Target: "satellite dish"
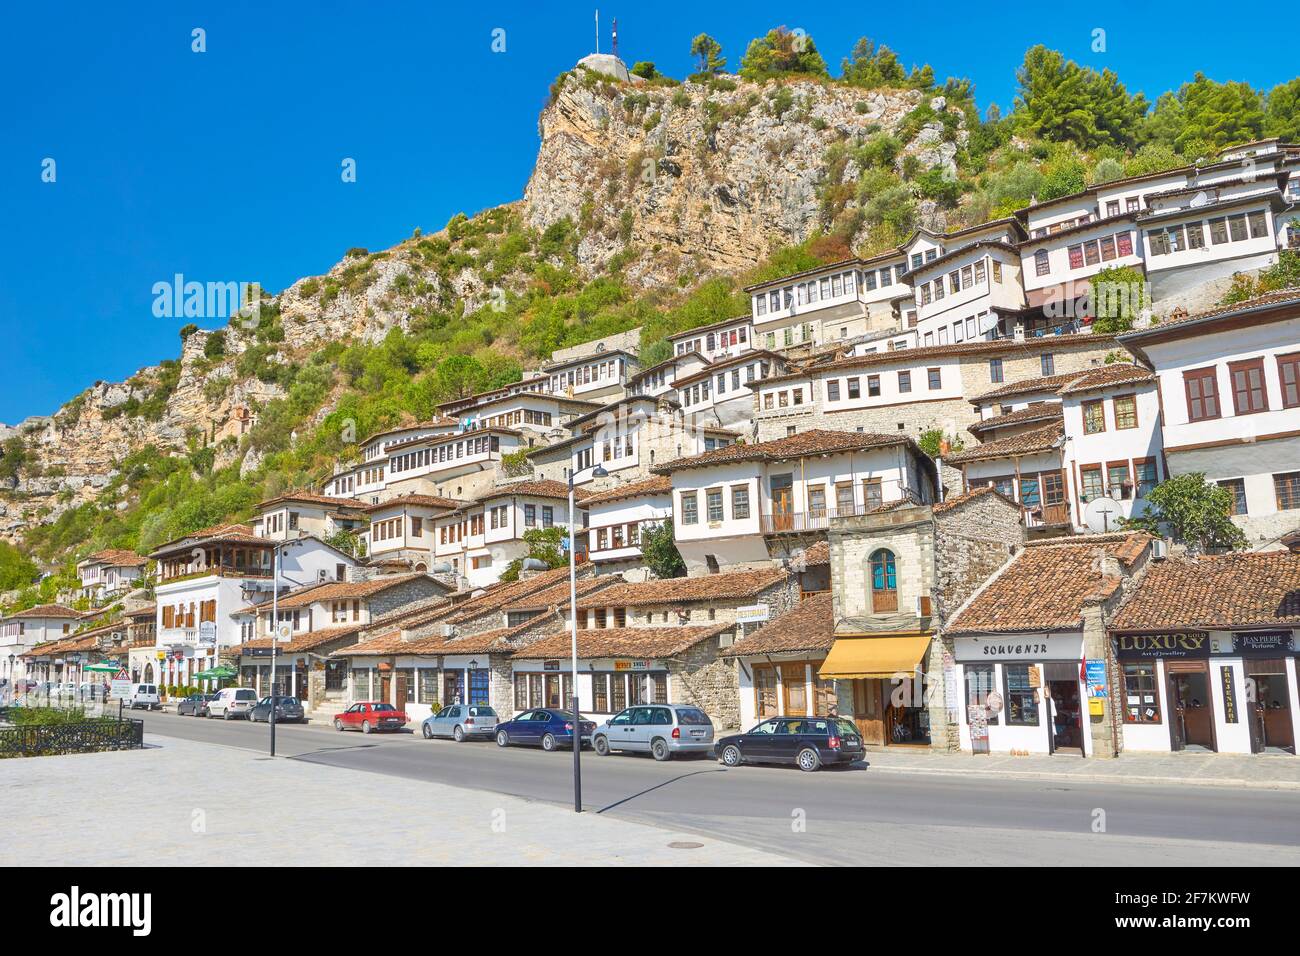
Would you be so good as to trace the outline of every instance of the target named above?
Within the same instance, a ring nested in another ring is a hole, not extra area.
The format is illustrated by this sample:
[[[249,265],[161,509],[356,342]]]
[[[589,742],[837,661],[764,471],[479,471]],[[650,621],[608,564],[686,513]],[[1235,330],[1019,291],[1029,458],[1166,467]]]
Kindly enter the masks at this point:
[[[1095,533],[1105,533],[1119,529],[1119,519],[1124,516],[1119,505],[1114,499],[1104,495],[1093,499],[1086,505],[1084,512],[1084,520],[1089,530]]]
[[[1210,199],[1208,195],[1205,191],[1198,192],[1191,200],[1189,205],[1192,207],[1200,207],[1209,203]]]
[[[429,569],[429,573],[434,574],[447,574],[452,573],[452,566],[446,562],[440,562],[435,564]]]

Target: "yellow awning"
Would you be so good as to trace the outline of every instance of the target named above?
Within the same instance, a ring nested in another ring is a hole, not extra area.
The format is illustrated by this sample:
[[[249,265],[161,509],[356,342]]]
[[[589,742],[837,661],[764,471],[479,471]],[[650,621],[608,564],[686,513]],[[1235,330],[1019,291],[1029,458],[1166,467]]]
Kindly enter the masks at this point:
[[[820,667],[819,674],[824,679],[853,679],[866,678],[889,679],[899,675],[914,674],[924,657],[931,638],[927,635],[877,637],[840,637],[835,640],[828,655]]]

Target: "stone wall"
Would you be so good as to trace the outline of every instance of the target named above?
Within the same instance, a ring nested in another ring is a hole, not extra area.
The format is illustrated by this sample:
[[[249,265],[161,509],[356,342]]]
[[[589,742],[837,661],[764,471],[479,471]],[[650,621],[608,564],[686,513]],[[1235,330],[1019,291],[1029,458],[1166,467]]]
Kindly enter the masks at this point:
[[[964,430],[978,418],[974,407],[964,399],[921,401],[857,409],[825,412],[821,398],[823,385],[819,382],[813,382],[814,399],[808,403],[794,408],[758,410],[754,413],[759,442],[785,437],[789,426],[793,425],[799,433],[815,428],[841,431],[883,434],[903,434],[916,437],[931,429],[940,429],[946,434],[959,434],[968,445],[975,442]]]
[[[367,598],[367,606],[371,620],[414,605],[433,603],[432,599],[443,596],[444,590],[430,578],[422,576],[391,587],[374,594]]]
[[[1087,336],[1077,336],[1078,341],[1062,342],[1059,337],[1027,338],[1021,348],[997,355],[974,355],[961,362],[963,394],[968,397],[980,395],[995,388],[1000,384],[991,380],[989,360],[996,357],[1002,359],[1003,382],[1009,384],[1043,377],[1041,358],[1045,353],[1053,356],[1054,375],[1082,371],[1102,365],[1107,354],[1112,353],[1128,356],[1123,346],[1113,341],[1104,339],[1094,343],[1086,340]]]
[[[740,718],[738,676],[731,661],[718,657],[718,639],[714,637],[698,643],[667,663],[674,687],[672,703],[694,704],[704,710],[719,731],[739,727]]]
[[[685,602],[673,605],[632,605],[627,608],[627,627],[697,626],[711,624],[734,623],[739,608],[768,603],[770,619],[774,620],[798,604],[800,597],[800,590],[797,578],[791,575],[753,596],[742,599],[729,599]]]
[[[935,514],[936,580],[932,597],[936,626],[942,628],[956,611],[1024,545],[1026,534],[1019,507],[995,494],[986,494]]]

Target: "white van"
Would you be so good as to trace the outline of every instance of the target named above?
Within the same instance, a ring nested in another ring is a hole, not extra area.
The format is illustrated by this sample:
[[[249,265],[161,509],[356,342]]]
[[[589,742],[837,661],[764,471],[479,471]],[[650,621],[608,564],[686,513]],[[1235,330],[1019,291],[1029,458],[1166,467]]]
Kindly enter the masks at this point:
[[[207,717],[219,717],[228,720],[238,717],[246,717],[259,701],[255,690],[247,688],[225,688],[218,692],[217,696],[208,703],[207,712]]]
[[[161,699],[156,684],[132,684],[130,692],[126,700],[126,704],[129,709],[137,709],[142,707],[146,709],[161,710],[162,706]]]

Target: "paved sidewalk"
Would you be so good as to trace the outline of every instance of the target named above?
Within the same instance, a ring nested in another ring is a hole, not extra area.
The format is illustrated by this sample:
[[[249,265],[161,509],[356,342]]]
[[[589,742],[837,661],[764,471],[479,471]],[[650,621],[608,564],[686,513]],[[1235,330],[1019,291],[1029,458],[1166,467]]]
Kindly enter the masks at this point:
[[[148,734],[146,750],[0,761],[0,805],[5,806],[7,831],[40,848],[44,861],[83,865],[198,865],[236,862],[241,865],[609,865],[744,866],[803,865],[786,857],[700,836],[491,793],[281,758],[275,760],[246,750]],[[674,841],[694,846],[672,848]]]
[[[869,752],[866,758],[872,770],[884,772],[994,776],[1039,779],[1066,779],[1127,784],[1145,784],[1240,787],[1283,790],[1300,790],[1300,757],[1287,754],[1242,755],[1192,752],[1170,753],[1127,753],[1115,758],[1084,758],[1064,755],[1031,755],[1027,756],[950,754],[900,748]]]

